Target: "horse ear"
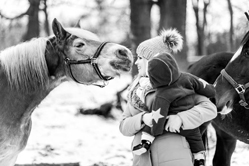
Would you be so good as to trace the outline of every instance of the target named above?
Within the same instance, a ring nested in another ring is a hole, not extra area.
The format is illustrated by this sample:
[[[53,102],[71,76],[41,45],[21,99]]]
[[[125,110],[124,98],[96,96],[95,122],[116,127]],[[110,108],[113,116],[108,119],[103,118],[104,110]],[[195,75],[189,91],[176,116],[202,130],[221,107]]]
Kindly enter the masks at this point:
[[[74,27],[77,28],[81,28],[80,24],[80,20],[78,20],[78,21]]]
[[[57,20],[56,18],[55,18],[52,23],[52,26],[53,32],[55,35],[59,40],[63,40],[67,38],[68,34],[67,30],[66,32],[65,30],[62,26]]]
[[[246,17],[248,20],[249,22],[249,11],[245,12]]]

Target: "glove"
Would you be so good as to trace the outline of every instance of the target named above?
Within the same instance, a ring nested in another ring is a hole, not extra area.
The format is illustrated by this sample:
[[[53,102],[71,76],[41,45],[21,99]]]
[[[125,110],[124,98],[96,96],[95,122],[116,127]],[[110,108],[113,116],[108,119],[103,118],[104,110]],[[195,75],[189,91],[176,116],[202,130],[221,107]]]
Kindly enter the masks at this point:
[[[152,113],[146,113],[142,116],[142,120],[147,126],[152,127],[153,126],[152,121]]]

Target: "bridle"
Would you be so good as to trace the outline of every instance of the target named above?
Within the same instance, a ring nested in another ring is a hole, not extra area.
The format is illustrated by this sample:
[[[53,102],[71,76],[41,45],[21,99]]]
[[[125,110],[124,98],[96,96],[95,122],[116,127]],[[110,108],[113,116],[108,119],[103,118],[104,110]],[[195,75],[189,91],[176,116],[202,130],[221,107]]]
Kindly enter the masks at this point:
[[[104,42],[100,44],[100,45],[97,49],[93,57],[88,57],[87,59],[83,60],[72,60],[66,56],[66,54],[62,51],[61,51],[64,55],[64,61],[67,67],[70,72],[70,74],[74,81],[81,84],[89,85],[93,85],[101,87],[105,87],[107,85],[107,81],[108,81],[114,78],[110,76],[103,76],[100,70],[99,69],[98,65],[96,61],[105,45],[109,42]],[[102,81],[103,79],[103,85],[93,83],[87,84],[89,83],[84,83],[77,80],[74,76],[71,69],[71,65],[85,64],[89,64],[87,63],[91,64],[97,74]]]
[[[249,89],[249,82],[245,84],[238,84],[225,70],[224,68],[222,71],[221,69],[221,75],[233,86],[235,90],[238,94],[240,97],[240,99],[239,104],[245,108],[245,109],[249,109],[248,103],[247,103],[244,95],[247,89],[248,87]],[[249,22],[249,14],[248,14],[249,12],[245,12],[245,14]],[[244,37],[244,39],[242,40],[242,44],[245,38],[245,42],[246,41],[249,39]]]
[[[233,86],[235,90],[238,94],[240,97],[240,99],[239,104],[245,108],[245,109],[249,109],[248,104],[246,101],[244,94],[245,94],[246,90],[249,86],[249,83],[243,84],[238,84],[225,70],[224,68],[222,71],[221,69],[221,75]]]

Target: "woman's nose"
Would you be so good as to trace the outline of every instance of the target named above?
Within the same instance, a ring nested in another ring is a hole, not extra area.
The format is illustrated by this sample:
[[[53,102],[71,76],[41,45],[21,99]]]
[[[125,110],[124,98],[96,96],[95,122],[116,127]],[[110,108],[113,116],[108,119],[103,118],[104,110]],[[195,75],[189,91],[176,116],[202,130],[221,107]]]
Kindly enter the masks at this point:
[[[139,64],[138,63],[138,59],[135,61],[135,65]]]

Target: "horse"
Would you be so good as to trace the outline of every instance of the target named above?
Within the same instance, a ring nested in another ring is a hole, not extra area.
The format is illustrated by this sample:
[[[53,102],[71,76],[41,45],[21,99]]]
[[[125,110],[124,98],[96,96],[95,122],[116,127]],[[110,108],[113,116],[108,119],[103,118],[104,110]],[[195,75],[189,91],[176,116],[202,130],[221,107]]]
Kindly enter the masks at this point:
[[[217,140],[215,153],[213,159],[213,166],[230,166],[231,161],[231,157],[235,149],[237,140],[239,140],[249,145],[249,108],[248,104],[249,96],[248,90],[249,84],[249,75],[248,77],[249,69],[249,30],[242,40],[240,45],[238,49],[235,53],[229,52],[221,52],[206,56],[190,66],[187,71],[197,76],[202,78],[208,82],[213,84],[216,90],[215,101],[216,106],[219,113],[217,117],[211,121],[214,128],[215,128]],[[202,133],[209,122],[201,126]]]
[[[101,42],[99,38],[95,34],[77,27],[64,28],[58,20],[54,19],[52,23],[53,35],[49,37],[41,37],[33,39],[5,49],[0,52],[0,142],[0,166],[13,166],[19,154],[25,147],[28,141],[32,125],[31,116],[34,110],[49,93],[56,87],[65,81],[73,81],[88,85],[96,85],[102,87],[106,85],[106,82],[123,73],[131,70],[133,62],[133,57],[131,51],[127,48],[119,44],[108,42]]]

